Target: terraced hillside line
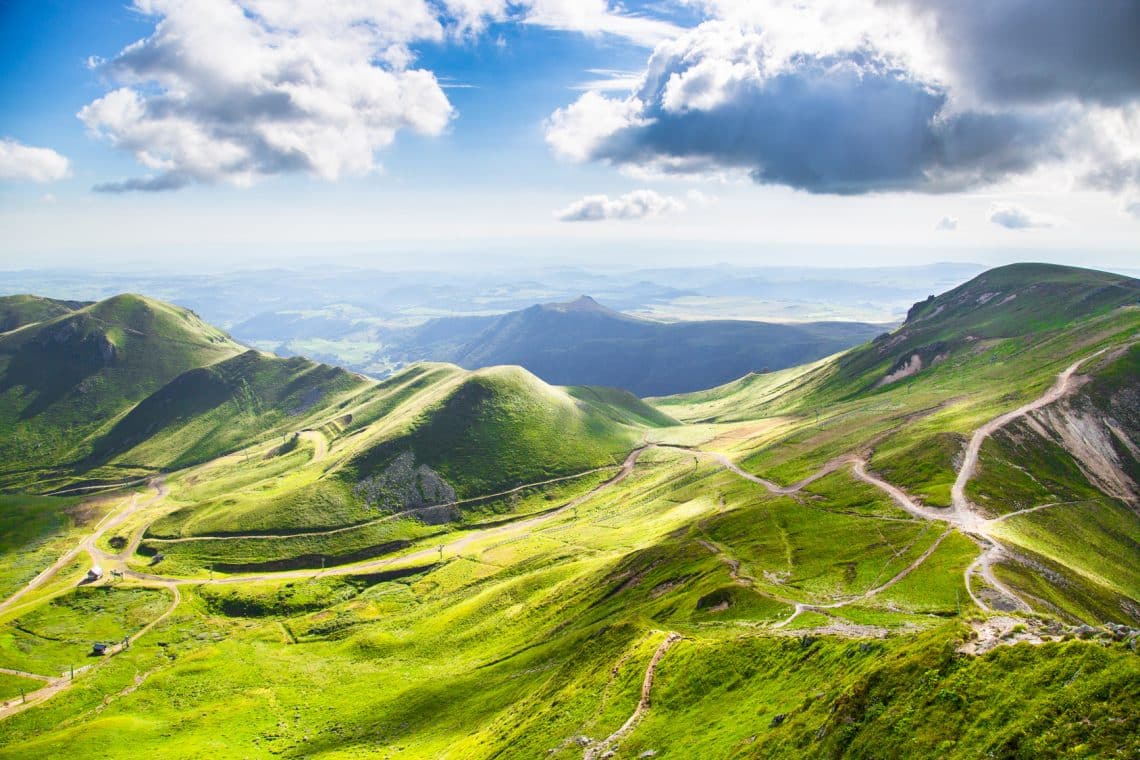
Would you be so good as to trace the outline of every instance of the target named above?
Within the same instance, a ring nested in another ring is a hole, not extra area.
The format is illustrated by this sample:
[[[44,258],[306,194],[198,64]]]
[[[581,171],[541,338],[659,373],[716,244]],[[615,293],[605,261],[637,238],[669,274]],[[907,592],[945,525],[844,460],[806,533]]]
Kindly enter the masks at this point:
[[[1081,501],[1066,501],[1064,502],[1051,502],[1020,510],[1007,513],[995,518],[990,519],[985,522],[987,526],[1008,520],[1015,517],[1054,507],[1081,503]]]
[[[10,701],[0,706],[0,721],[46,701],[57,694],[71,687],[75,682],[75,678],[65,676],[50,678],[28,674],[19,674],[29,677],[47,680],[47,685],[25,696],[24,701]],[[157,585],[172,591],[172,603],[163,613],[130,636],[131,643],[136,642],[173,613],[181,601],[181,592],[174,583],[162,583]],[[107,652],[98,662],[74,669],[74,676],[78,676],[94,670],[109,662],[111,658],[125,650],[121,642],[108,648]]]
[[[211,585],[349,575],[376,570],[398,563],[424,561],[435,563],[440,555],[440,545],[406,554],[317,570],[309,569],[205,579],[197,578],[178,578],[139,572],[132,570],[124,571],[127,577],[145,582],[178,584],[183,585]],[[555,509],[538,515],[484,530],[475,531],[463,537],[442,546],[443,552],[453,556],[474,542],[512,531],[523,530],[544,523],[570,511],[623,481],[632,473],[639,458],[649,447],[643,446],[632,451],[614,476],[585,493]]]
[[[965,488],[975,472],[981,447],[986,438],[1013,420],[1057,401],[1070,393],[1073,389],[1073,376],[1082,364],[1108,350],[1104,348],[1073,363],[1058,375],[1054,384],[1040,397],[1018,408],[997,417],[975,430],[968,444],[964,458],[951,492],[952,504],[956,521],[971,532],[985,533],[980,517],[972,510],[972,506],[965,494]]]
[[[314,446],[314,453],[309,463],[314,463],[324,459],[328,452],[329,447],[327,438],[324,434],[317,430],[310,429],[301,431],[298,435],[301,439],[309,441]]]
[[[146,537],[147,541],[153,543],[187,543],[203,541],[256,540],[272,540],[305,537],[330,536],[352,531],[405,517],[410,517],[429,510],[434,510],[443,507],[455,507],[510,495],[531,488],[542,487],[576,479],[612,469],[611,466],[591,469],[574,474],[516,486],[506,491],[405,510],[356,524],[323,530],[273,534],[267,533],[259,534],[205,535],[170,538]]]
[[[50,495],[59,496],[76,493],[96,491],[110,491],[128,488],[147,483],[150,479],[146,477],[122,482],[79,487],[53,491]]]
[[[48,676],[44,676],[40,674],[33,673],[0,667],[0,674],[25,678],[50,682],[54,679]]]
[[[620,728],[604,739],[587,747],[584,751],[583,760],[597,760],[628,735],[649,710],[651,705],[651,692],[657,668],[662,658],[676,643],[682,639],[681,635],[675,632],[670,632],[654,653],[648,666],[642,683],[640,699],[634,711]]]

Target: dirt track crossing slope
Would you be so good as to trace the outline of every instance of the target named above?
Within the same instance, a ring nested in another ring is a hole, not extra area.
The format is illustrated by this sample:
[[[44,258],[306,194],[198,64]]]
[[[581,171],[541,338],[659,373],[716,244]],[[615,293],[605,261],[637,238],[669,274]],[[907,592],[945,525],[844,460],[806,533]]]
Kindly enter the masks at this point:
[[[677,633],[671,631],[658,647],[650,661],[643,679],[639,701],[633,712],[621,727],[607,737],[586,747],[583,754],[583,760],[595,760],[602,757],[630,733],[649,710],[651,706],[651,693],[657,668],[665,655],[682,637]]]

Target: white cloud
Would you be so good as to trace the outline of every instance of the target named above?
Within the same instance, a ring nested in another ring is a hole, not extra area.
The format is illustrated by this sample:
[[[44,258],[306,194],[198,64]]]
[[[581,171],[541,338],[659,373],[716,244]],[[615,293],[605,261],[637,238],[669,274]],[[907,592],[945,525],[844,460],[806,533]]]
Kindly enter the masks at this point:
[[[577,201],[556,213],[556,218],[565,222],[602,221],[607,220],[634,220],[680,212],[685,210],[685,205],[676,198],[662,195],[652,190],[645,189],[634,191],[612,199],[607,195],[591,195]]]
[[[473,35],[484,31],[489,22],[504,20],[508,14],[508,0],[446,0],[444,5],[446,14],[450,19],[456,31],[461,34]]]
[[[523,19],[524,23],[532,24],[558,30],[594,35],[607,34],[624,38],[649,47],[677,35],[682,30],[674,24],[658,19],[625,11],[618,3],[613,6],[606,0],[523,0],[522,4],[530,7]]]
[[[604,0],[355,0],[331,3],[320,0],[134,0],[135,9],[156,21],[154,32],[108,60],[92,57],[88,63],[114,83],[114,89],[80,109],[77,115],[91,132],[132,153],[152,175],[99,185],[97,189],[114,192],[176,189],[194,182],[248,185],[267,175],[301,171],[329,180],[373,171],[377,152],[389,147],[402,130],[432,136],[440,134],[456,114],[434,72],[416,66],[413,46],[421,41],[439,42],[482,34],[490,24],[509,20],[585,34],[611,34],[649,45],[679,32],[671,23],[629,12]]]
[[[555,153],[575,161],[599,161],[628,169],[703,175],[732,169],[750,175],[757,183],[785,185],[817,193],[852,194],[898,190],[945,192],[991,183],[1032,168],[1053,145],[1055,126],[1039,114],[953,111],[950,94],[934,80],[921,79],[889,56],[864,49],[774,58],[766,47],[767,32],[719,20],[707,22],[655,48],[639,88],[624,98],[586,92],[575,103],[555,111],[547,122],[546,138]]]
[[[992,223],[1011,230],[1015,230],[1054,227],[1057,221],[1050,217],[1031,212],[1023,207],[1015,205],[993,205],[990,211],[989,219]]]
[[[585,161],[591,157],[597,144],[612,134],[628,127],[644,123],[638,115],[643,105],[635,98],[620,100],[606,97],[596,92],[588,91],[572,104],[553,113],[546,123],[546,140],[557,155],[576,161]]]
[[[1124,212],[1129,215],[1140,220],[1140,198],[1135,198],[1127,201],[1124,206]]]
[[[505,12],[505,3],[488,0],[451,0],[443,5],[447,28],[426,0],[388,0],[327,3],[316,0],[135,0],[136,9],[157,19],[152,35],[125,48],[113,59],[95,65],[120,86],[81,109],[78,115],[91,131],[135,155],[141,164],[159,175],[107,185],[110,190],[168,189],[194,182],[248,184],[265,175],[302,170],[329,180],[372,172],[376,152],[389,146],[402,129],[437,136],[453,117],[453,110],[433,72],[415,67],[409,44],[479,29],[484,19]]]
[[[47,183],[57,181],[67,177],[70,173],[69,159],[49,148],[28,146],[12,139],[0,139],[0,180],[20,180],[38,183]]]
[[[687,201],[699,206],[706,206],[712,204],[717,200],[716,196],[711,195],[696,189],[689,189],[686,194]]]
[[[640,86],[643,76],[642,72],[636,72],[608,69],[590,69],[586,72],[592,74],[594,78],[575,85],[571,88],[576,90],[601,92],[612,91],[629,92]]]
[[[958,225],[958,218],[951,216],[943,216],[935,227],[939,231],[953,231],[957,229]]]
[[[556,154],[577,161],[598,161],[633,175],[741,173],[760,183],[784,185],[817,193],[854,194],[896,191],[950,192],[996,184],[1047,169],[1076,180],[1078,185],[1117,193],[1140,187],[1140,51],[1128,37],[1140,16],[1137,5],[1121,2],[1106,4],[1103,18],[1065,0],[993,0],[987,3],[919,0],[683,0],[710,18],[659,43],[647,61],[643,78],[628,96],[594,85],[576,101],[555,111],[547,122],[547,141]],[[1037,29],[1049,38],[1050,46],[1033,42]],[[1050,57],[1062,50],[1063,67]],[[1000,50],[1002,38],[1009,38],[1010,50]]]

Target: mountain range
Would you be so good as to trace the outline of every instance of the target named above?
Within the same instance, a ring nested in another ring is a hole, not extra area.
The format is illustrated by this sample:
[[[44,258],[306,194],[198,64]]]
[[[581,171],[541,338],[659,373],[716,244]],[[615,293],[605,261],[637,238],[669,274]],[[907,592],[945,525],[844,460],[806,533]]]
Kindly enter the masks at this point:
[[[449,362],[469,369],[508,364],[520,365],[550,383],[595,385],[624,388],[640,396],[664,395],[708,388],[750,373],[786,368],[841,351],[883,332],[881,325],[845,322],[783,324],[736,320],[715,320],[664,323],[626,315],[606,308],[587,295],[570,302],[539,305],[495,317],[463,317],[431,320],[421,326],[381,333],[387,356],[405,364],[424,359]]]

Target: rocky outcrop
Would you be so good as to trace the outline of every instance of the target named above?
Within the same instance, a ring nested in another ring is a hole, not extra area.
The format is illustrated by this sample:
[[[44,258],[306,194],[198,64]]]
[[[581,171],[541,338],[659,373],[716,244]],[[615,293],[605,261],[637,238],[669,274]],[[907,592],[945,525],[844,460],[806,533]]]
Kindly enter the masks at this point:
[[[361,480],[353,487],[353,494],[369,507],[391,512],[398,512],[407,510],[452,503],[456,498],[456,491],[441,475],[425,464],[416,465],[414,453],[408,451],[396,456],[381,473]]]

